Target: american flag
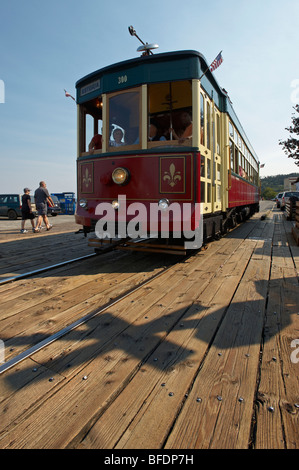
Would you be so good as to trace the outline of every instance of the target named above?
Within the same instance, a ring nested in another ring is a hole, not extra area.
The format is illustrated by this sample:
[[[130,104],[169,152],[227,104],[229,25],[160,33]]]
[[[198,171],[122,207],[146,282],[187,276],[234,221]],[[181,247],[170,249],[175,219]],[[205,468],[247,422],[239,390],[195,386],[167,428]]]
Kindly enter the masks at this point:
[[[71,97],[74,101],[76,101],[74,97],[71,95],[64,89],[65,93],[66,98],[67,97]]]
[[[212,72],[218,68],[221,64],[223,62],[222,51],[217,55],[217,56],[210,66],[210,71]]]

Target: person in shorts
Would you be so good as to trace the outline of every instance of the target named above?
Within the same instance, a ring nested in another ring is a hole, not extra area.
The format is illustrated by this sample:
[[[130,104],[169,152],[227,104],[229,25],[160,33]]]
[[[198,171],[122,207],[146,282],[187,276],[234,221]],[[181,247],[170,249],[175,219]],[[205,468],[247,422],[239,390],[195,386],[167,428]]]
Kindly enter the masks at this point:
[[[39,232],[41,229],[42,220],[44,221],[47,230],[51,230],[52,226],[49,222],[47,215],[48,202],[51,207],[55,206],[46,186],[46,183],[43,181],[41,181],[38,190],[37,188],[34,195],[35,199],[36,207],[38,214],[37,223],[35,228],[35,232]]]
[[[24,193],[22,197],[22,209],[21,207],[22,217],[21,228],[20,233],[26,233],[29,231],[25,230],[25,222],[28,218],[30,221],[32,226],[32,230],[34,233],[35,229],[34,220],[35,216],[32,211],[30,193],[31,190],[28,188],[24,188]]]

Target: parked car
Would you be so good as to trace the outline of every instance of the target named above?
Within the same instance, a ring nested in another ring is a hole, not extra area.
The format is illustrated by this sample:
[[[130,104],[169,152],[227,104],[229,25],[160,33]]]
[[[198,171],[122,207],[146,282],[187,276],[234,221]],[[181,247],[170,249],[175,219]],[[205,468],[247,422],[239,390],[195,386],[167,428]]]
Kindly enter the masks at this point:
[[[299,201],[299,191],[285,191],[287,192],[283,192],[282,195],[280,205],[281,210],[285,210],[286,203],[289,201],[290,197],[297,197]]]
[[[282,193],[278,193],[275,199],[276,201],[277,208],[280,208],[281,200],[283,193],[281,192]]]
[[[22,209],[22,194],[0,194],[0,216],[7,216],[9,219],[14,220],[22,216],[21,207]],[[32,211],[35,215],[37,214],[34,196],[30,196],[31,200]]]
[[[58,196],[51,195],[52,201],[53,199],[54,206],[52,207],[51,208],[48,204],[48,215],[57,216],[57,215],[62,213],[62,211],[60,203],[58,198],[56,197]]]

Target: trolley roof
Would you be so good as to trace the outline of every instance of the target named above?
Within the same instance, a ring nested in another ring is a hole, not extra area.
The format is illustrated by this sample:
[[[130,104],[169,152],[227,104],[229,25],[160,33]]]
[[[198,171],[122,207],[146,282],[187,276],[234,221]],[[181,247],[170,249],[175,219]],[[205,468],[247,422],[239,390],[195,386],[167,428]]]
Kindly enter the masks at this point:
[[[189,50],[164,53],[143,56],[113,64],[93,72],[79,80],[76,84],[78,103],[83,102],[93,97],[91,94],[96,96],[100,93],[104,93],[111,92],[147,83],[159,83],[159,82],[199,78],[205,72],[208,66],[205,58],[198,51]],[[222,94],[221,89],[212,75],[208,70],[210,75],[209,79],[213,84],[218,93]],[[128,81],[119,83],[118,78],[125,74]],[[88,88],[87,86],[94,83],[97,80],[97,89]]]
[[[140,85],[180,80],[201,79],[201,84],[206,92],[215,103],[219,110],[228,114],[246,143],[251,152],[258,162],[258,157],[252,147],[225,91],[219,85],[213,74],[210,72],[208,62],[202,54],[193,50],[186,50],[172,52],[147,55],[127,60],[107,66],[89,74],[77,81],[76,85],[77,93],[77,103],[81,104],[92,99],[97,97],[101,94],[114,92]]]

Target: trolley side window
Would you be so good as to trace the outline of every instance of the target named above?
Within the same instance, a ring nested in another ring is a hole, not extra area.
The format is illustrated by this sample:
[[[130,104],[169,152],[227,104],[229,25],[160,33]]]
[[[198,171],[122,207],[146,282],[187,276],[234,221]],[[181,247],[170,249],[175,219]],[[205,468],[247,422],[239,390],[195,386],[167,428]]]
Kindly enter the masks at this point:
[[[202,92],[200,95],[200,144],[204,146],[205,146],[205,102]]]
[[[140,133],[140,102],[141,98],[140,89],[132,90],[115,93],[108,96],[108,109],[107,144],[108,151],[118,151],[120,147],[139,147],[141,142]]]
[[[241,177],[254,184],[258,184],[258,166],[256,161],[252,154],[251,154],[241,136],[236,129],[233,124],[229,120],[229,136],[230,158],[230,166],[232,171]]]
[[[91,151],[97,153],[101,153],[102,149],[102,129],[103,125],[102,116],[102,101],[101,97],[90,101],[81,106],[80,105],[79,128],[79,154],[83,154]]]

